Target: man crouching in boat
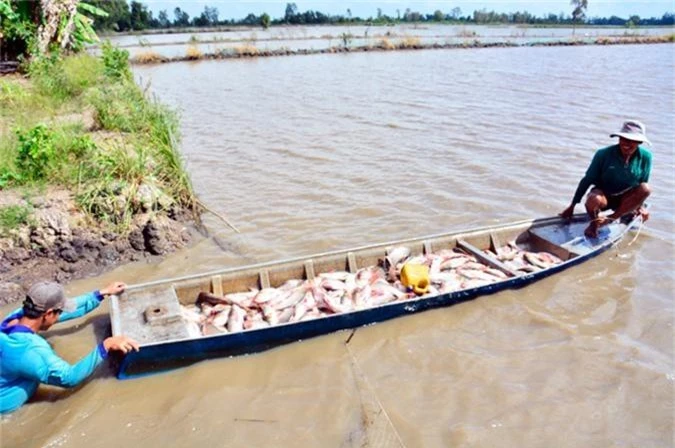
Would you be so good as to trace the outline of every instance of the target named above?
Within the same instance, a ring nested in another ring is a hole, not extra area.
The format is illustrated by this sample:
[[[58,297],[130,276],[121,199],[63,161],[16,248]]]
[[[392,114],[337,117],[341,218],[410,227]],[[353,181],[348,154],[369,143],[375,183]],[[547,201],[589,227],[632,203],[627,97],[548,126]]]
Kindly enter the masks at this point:
[[[559,216],[569,220],[573,215],[574,209],[590,186],[594,185],[586,199],[585,207],[592,221],[584,232],[587,237],[596,238],[600,227],[631,213],[642,215],[643,222],[649,218],[649,214],[642,204],[651,193],[648,183],[652,162],[652,154],[639,143],[651,144],[646,137],[645,127],[641,122],[632,120],[624,123],[621,131],[609,136],[619,138],[619,143],[598,150],[584,176],[579,183],[571,203]],[[612,214],[605,216],[599,216],[600,211],[612,209]]]
[[[113,282],[105,288],[77,297],[71,300],[66,300],[63,289],[59,284],[51,282],[41,282],[31,286],[21,309],[16,310],[0,323],[0,413],[14,411],[24,404],[34,393],[40,383],[44,383],[63,387],[74,387],[91,375],[95,369],[108,355],[109,351],[114,350],[126,353],[132,350],[138,350],[138,344],[127,336],[108,337],[85,357],[75,364],[71,365],[59,357],[44,338],[38,335],[37,332],[47,330],[55,323],[83,316],[98,307],[105,296],[122,293],[127,285],[121,282]]]

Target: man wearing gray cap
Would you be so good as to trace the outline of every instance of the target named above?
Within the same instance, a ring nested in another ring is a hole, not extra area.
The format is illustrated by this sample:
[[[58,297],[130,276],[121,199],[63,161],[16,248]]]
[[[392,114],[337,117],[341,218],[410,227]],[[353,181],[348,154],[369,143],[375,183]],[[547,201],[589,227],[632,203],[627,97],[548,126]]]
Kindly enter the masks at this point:
[[[45,339],[38,335],[38,332],[47,330],[55,323],[83,316],[98,307],[105,296],[122,293],[127,286],[121,282],[114,282],[102,289],[67,300],[62,287],[56,282],[41,282],[32,286],[28,292],[21,308],[12,313],[0,323],[0,413],[15,411],[33,395],[40,383],[44,383],[63,387],[74,387],[90,376],[111,350],[126,353],[139,348],[136,342],[125,336],[109,337],[99,344],[90,353],[72,366],[57,355]]]
[[[635,119],[624,122],[620,131],[609,136],[619,138],[619,143],[598,150],[584,176],[579,183],[571,203],[561,214],[563,218],[570,219],[574,212],[574,208],[591,185],[593,186],[586,199],[585,206],[591,220],[584,233],[588,238],[596,238],[600,227],[631,213],[640,214],[645,222],[650,216],[642,205],[651,192],[648,184],[652,162],[652,153],[640,145],[640,143],[650,143],[646,136],[645,125]],[[600,216],[600,211],[610,210],[614,212],[606,216]]]

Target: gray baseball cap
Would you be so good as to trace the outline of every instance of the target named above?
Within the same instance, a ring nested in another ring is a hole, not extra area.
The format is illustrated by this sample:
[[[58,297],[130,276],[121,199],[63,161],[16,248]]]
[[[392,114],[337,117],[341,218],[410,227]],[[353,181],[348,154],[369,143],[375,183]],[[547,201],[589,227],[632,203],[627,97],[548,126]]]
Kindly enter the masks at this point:
[[[60,284],[53,282],[40,282],[33,285],[29,290],[26,296],[26,300],[24,306],[28,305],[36,311],[43,313],[50,309],[60,309],[64,311],[72,311],[77,308],[74,301],[66,299],[64,291]]]
[[[610,137],[622,137],[629,140],[640,142],[645,142],[651,144],[646,135],[646,128],[644,124],[639,121],[635,120],[629,120],[624,122],[622,127],[620,131],[616,133],[610,134]]]

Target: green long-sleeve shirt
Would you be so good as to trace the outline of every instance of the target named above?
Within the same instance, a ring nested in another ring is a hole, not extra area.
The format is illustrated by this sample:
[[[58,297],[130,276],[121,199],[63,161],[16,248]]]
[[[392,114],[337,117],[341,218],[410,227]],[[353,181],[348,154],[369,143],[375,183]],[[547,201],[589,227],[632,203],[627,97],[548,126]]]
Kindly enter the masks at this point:
[[[652,163],[652,154],[640,145],[627,164],[625,163],[618,144],[616,144],[598,150],[595,154],[591,163],[587,170],[585,175],[580,181],[573,198],[572,205],[580,202],[583,196],[591,185],[602,190],[607,195],[615,195],[636,187],[640,184],[648,182]]]

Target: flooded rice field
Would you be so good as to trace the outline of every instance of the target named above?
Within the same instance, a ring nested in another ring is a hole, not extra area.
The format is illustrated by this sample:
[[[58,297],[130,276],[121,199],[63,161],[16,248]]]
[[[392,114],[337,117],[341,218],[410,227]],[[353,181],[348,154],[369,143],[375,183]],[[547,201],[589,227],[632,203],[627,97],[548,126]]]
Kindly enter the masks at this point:
[[[674,57],[672,44],[655,45],[513,48],[372,53],[181,63],[135,68],[137,79],[162,101],[180,110],[183,154],[200,199],[234,223],[242,233],[236,234],[211,213],[204,216],[209,235],[191,248],[156,263],[125,266],[103,276],[68,284],[70,294],[84,292],[119,278],[131,284],[381,242],[558,214],[566,207],[596,148],[611,144],[624,118],[638,118],[646,124],[654,155],[650,221],[641,230],[599,257],[529,286],[359,329],[346,346],[350,332],[339,332],[254,355],[208,361],[163,374],[119,382],[107,368],[74,393],[44,387],[36,400],[0,422],[3,447],[49,446],[78,447],[125,445],[379,447],[513,446],[544,447],[673,446],[675,359],[674,339],[675,163]],[[106,304],[92,316],[49,332],[48,339],[67,360],[76,361],[110,330]]]
[[[230,31],[218,32],[112,36],[111,41],[129,51],[132,58],[153,54],[165,57],[184,57],[188,51],[197,51],[205,54],[228,53],[254,49],[258,52],[284,50],[295,51],[304,49],[319,50],[345,46],[356,47],[387,45],[399,46],[404,43],[422,45],[468,44],[478,42],[482,44],[504,42],[517,45],[575,40],[588,41],[603,37],[633,37],[656,36],[672,33],[673,27],[657,27],[628,29],[619,27],[563,28],[532,27],[509,25],[491,26],[477,25],[398,25],[394,26],[343,26],[273,27],[266,30],[259,28],[234,28]]]

